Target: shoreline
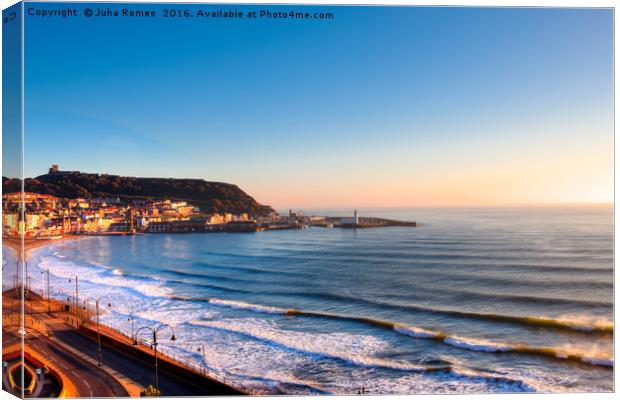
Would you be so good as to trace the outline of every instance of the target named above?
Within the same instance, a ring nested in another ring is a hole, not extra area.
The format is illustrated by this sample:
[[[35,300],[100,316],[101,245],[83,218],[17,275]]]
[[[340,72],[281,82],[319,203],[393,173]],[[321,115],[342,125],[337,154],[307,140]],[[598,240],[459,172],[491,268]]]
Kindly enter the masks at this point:
[[[38,248],[43,248],[44,245],[52,245],[56,243],[60,242],[60,240],[31,240],[29,241],[30,247],[31,249]],[[463,348],[463,346],[470,346],[470,348],[472,344],[461,341],[452,341],[452,343],[456,343],[459,348]],[[67,247],[78,247],[78,248],[82,246],[82,243],[78,244],[76,243],[75,245],[71,244],[67,245]],[[70,236],[64,239],[69,240],[80,238],[79,237],[72,236]],[[111,321],[110,322],[110,323],[119,326],[126,326],[121,324],[116,324]],[[118,242],[121,243],[128,244],[126,241],[119,240]],[[15,244],[19,247],[20,242],[15,240]],[[414,331],[409,331],[413,334],[411,335],[415,335],[419,334]],[[88,247],[89,247],[89,243],[83,243]],[[40,245],[35,242],[42,242]],[[473,346],[478,346],[478,344],[473,344]],[[46,255],[49,252],[45,251]],[[170,235],[171,238],[174,235]],[[60,246],[61,248],[66,246]],[[406,333],[404,334],[408,335],[410,334]],[[396,331],[400,334],[401,332]],[[560,357],[563,358],[567,358],[565,357]],[[237,298],[237,296],[233,297]],[[585,329],[583,330],[587,330],[589,329]],[[475,349],[474,347],[474,351],[476,351]],[[596,359],[595,362],[597,362]],[[590,363],[592,363],[591,360]],[[581,329],[576,329],[579,330]],[[461,350],[456,350],[459,351]],[[573,360],[568,360],[571,361]]]
[[[30,310],[25,312],[25,318],[41,318],[37,315],[45,314],[49,317],[45,318],[51,337],[54,337],[54,328],[58,329],[58,323],[62,323],[60,330],[68,329],[96,343],[99,335],[103,346],[123,352],[127,357],[128,362],[132,360],[139,360],[150,364],[153,356],[151,346],[142,342],[137,345],[133,345],[133,339],[119,329],[104,323],[98,324],[92,314],[76,316],[71,304],[52,298],[47,298],[33,291],[31,295]],[[208,389],[213,392],[207,395],[225,396],[232,395],[246,395],[251,394],[236,387],[219,377],[214,376],[199,366],[177,357],[173,354],[165,351],[159,351],[157,356],[160,364],[160,370],[170,373],[180,380],[201,389]],[[129,386],[133,393],[139,393],[144,385],[137,384],[131,377],[117,372],[112,374],[125,388]],[[11,298],[12,292],[3,290],[3,297]],[[84,358],[86,355],[77,353]]]
[[[75,316],[70,316],[68,312],[64,311],[65,317],[63,321],[75,331],[94,340],[98,330],[106,345],[118,349],[122,349],[126,351],[130,359],[134,358],[150,360],[151,354],[149,348],[142,343],[137,347],[132,344],[132,339],[119,329],[101,322],[97,330],[97,323],[88,318],[82,319],[78,322]],[[200,368],[174,356],[171,352],[160,352],[158,356],[162,369],[167,370],[177,376],[190,382],[199,382],[206,387],[215,388],[216,392],[222,392],[218,395],[247,395],[250,394],[218,377],[213,376]],[[92,236],[80,235],[68,235],[55,239],[28,239],[23,241],[25,259],[27,260],[32,251],[64,242],[83,239]],[[2,245],[19,256],[22,242],[18,239],[12,238],[2,238]],[[49,298],[52,310],[60,317],[67,303],[54,298]],[[31,296],[42,304],[47,301],[43,296],[33,291]],[[2,291],[3,298],[8,292]]]
[[[52,245],[57,244],[68,241],[77,240],[86,236],[71,235],[67,235],[56,239],[23,239],[24,255],[25,259],[28,259],[29,253],[33,250]],[[16,253],[17,257],[19,257],[22,243],[19,239],[2,237],[2,246],[12,250]]]

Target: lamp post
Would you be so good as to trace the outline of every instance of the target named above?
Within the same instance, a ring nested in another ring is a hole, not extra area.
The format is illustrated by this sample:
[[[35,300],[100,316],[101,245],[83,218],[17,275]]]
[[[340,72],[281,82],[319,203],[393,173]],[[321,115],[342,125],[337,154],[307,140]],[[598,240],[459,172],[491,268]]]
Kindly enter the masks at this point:
[[[206,369],[205,356],[205,350],[204,345],[200,345],[197,349],[201,354],[201,371],[204,375]]]
[[[176,340],[174,329],[170,326],[166,324],[162,323],[153,328],[148,326],[143,326],[137,329],[133,336],[134,336],[134,340],[133,345],[138,347],[138,335],[142,330],[146,330],[152,332],[152,337],[151,344],[153,348],[154,352],[155,384],[156,394],[159,395],[159,385],[158,370],[157,347],[158,345],[157,336],[160,331],[166,328],[170,329],[172,335],[170,338],[171,342]]]
[[[79,319],[79,300],[78,281],[78,277],[76,274],[75,279],[75,292],[76,312],[76,323],[79,323],[77,322]]]
[[[135,313],[135,311],[131,311],[126,320],[131,322],[131,325],[130,336],[132,336],[134,331]]]
[[[47,287],[48,307],[48,313],[51,313],[51,295],[50,280],[50,276],[49,269],[46,269],[46,279]]]
[[[26,276],[24,301],[30,299],[31,280],[31,278],[30,276]]]
[[[29,278],[28,269],[28,262],[24,260],[23,262],[24,268],[24,276],[25,282],[21,282],[24,284],[25,284],[26,290],[28,289],[28,282]]]
[[[23,307],[25,307],[27,299],[28,300],[30,300],[30,304],[31,306],[28,311],[30,318],[31,323],[33,323],[33,313],[31,296],[30,292],[31,284],[31,277],[27,275],[26,280],[26,294],[24,298]],[[25,322],[25,317],[24,320]]]
[[[64,305],[64,289],[62,288],[58,289],[57,288],[56,292],[58,295],[60,300],[59,309],[57,306],[57,310],[56,312],[59,317],[61,315],[59,314],[63,311]]]
[[[79,276],[75,275],[75,294],[74,298],[75,304],[74,309],[75,311],[76,325],[78,325],[79,311],[79,300],[78,281],[78,277]],[[71,278],[69,278],[68,282],[71,283]]]
[[[46,277],[47,297],[48,309],[48,313],[51,313],[51,299],[50,280],[50,276],[49,269],[45,269]],[[41,275],[45,274],[44,273],[43,269],[42,271],[41,269]]]
[[[94,299],[96,307],[96,314],[97,336],[97,345],[98,343],[97,356],[98,366],[102,366],[102,351],[101,342],[100,325],[100,321],[99,317],[100,313],[100,308],[99,306],[100,302],[100,298]],[[88,300],[84,300],[86,311],[89,304]],[[109,301],[107,304],[108,308],[112,307]]]
[[[83,305],[81,309],[81,312],[83,316],[83,319],[87,321],[88,322],[90,322],[90,311],[88,308],[88,300],[83,300]]]

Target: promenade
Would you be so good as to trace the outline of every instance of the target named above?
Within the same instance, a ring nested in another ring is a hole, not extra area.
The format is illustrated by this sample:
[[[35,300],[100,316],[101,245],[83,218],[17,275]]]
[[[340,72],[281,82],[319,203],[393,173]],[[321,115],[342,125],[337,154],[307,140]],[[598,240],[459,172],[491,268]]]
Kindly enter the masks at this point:
[[[103,370],[92,366],[88,361],[80,357],[76,352],[66,351],[67,343],[59,343],[54,336],[54,332],[70,329],[68,326],[50,316],[46,316],[37,312],[32,312],[30,316],[26,315],[24,319],[25,332],[24,339],[25,352],[58,373],[62,376],[62,383],[66,397],[126,397],[131,394],[115,379]],[[3,362],[7,352],[21,351],[20,315],[15,311],[19,309],[19,301],[3,294]]]
[[[68,397],[138,397],[145,388],[154,384],[154,370],[152,349],[144,345],[134,346],[129,338],[101,325],[102,365],[98,367],[97,354],[96,326],[92,323],[87,323],[78,328],[75,319],[69,313],[63,312],[63,305],[54,301],[50,307],[52,312],[48,314],[48,302],[32,292],[25,304],[24,324],[25,328],[24,344],[26,352],[60,374]],[[159,387],[161,396],[204,396],[209,395],[244,394],[187,367],[164,355],[159,355]],[[19,311],[20,304],[13,290],[3,292],[3,360],[10,351],[20,350]]]

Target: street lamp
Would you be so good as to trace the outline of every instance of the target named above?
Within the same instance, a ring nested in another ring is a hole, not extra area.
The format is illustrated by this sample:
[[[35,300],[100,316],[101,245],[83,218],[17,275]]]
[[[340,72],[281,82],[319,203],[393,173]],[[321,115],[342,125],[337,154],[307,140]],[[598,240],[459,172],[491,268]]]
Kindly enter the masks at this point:
[[[94,299],[96,306],[96,313],[97,335],[97,344],[98,342],[97,356],[98,366],[102,366],[102,355],[101,342],[100,325],[99,314],[100,316],[99,309],[100,299],[99,297],[95,299]],[[85,306],[85,311],[87,308],[89,300],[84,300]],[[111,307],[111,303],[109,301],[107,305],[109,309]],[[93,299],[89,297],[88,299],[94,300]]]
[[[79,315],[79,298],[78,281],[78,277],[79,276],[75,275],[75,294],[74,298],[75,302],[75,310],[76,324],[78,323]],[[68,282],[70,283],[73,281],[69,277]]]
[[[25,279],[26,289],[28,288],[28,280],[29,276],[28,271],[28,263],[25,259],[23,262],[24,266],[24,275]]]
[[[201,354],[201,365],[202,373],[204,374],[206,369],[205,354],[205,350],[204,345],[200,345],[197,349]]]
[[[88,302],[87,300],[83,300],[83,304],[81,312],[83,315],[84,319],[86,319],[86,321],[90,321],[90,312],[87,306],[88,306]]]
[[[28,299],[29,301],[30,299],[30,308],[28,309],[28,313],[30,316],[30,320],[32,324],[33,322],[33,306],[32,297],[30,293],[31,283],[31,277],[27,275],[26,280],[26,289],[24,299],[24,308]],[[24,316],[24,320],[25,322],[25,318]]]
[[[48,309],[48,313],[51,313],[51,300],[50,281],[50,276],[49,269],[45,269],[46,276],[47,290],[47,297]],[[43,275],[44,274],[44,270],[41,270],[41,275]]]
[[[136,316],[137,309],[133,309],[129,314],[126,320],[131,322],[131,325],[130,336],[132,336],[134,332],[134,328]]]
[[[134,338],[133,345],[138,347],[138,336],[139,332],[143,330],[149,330],[152,334],[152,338],[151,345],[154,351],[154,357],[155,379],[155,387],[157,395],[159,395],[158,363],[157,354],[157,347],[158,343],[157,338],[157,334],[162,330],[166,328],[170,329],[172,333],[170,340],[175,341],[176,339],[174,329],[170,326],[166,324],[162,323],[153,328],[148,326],[143,326],[137,329],[133,336]]]
[[[59,316],[61,311],[62,312],[65,306],[64,301],[64,297],[65,297],[64,293],[64,289],[61,287],[60,289],[56,289],[56,294],[57,294],[60,301],[59,307],[57,309],[57,313]]]

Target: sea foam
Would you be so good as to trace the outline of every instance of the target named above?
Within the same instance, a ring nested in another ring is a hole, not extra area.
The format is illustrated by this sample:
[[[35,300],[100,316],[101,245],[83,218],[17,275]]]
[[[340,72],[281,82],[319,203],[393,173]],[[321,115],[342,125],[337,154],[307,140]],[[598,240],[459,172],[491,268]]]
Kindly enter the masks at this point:
[[[225,300],[216,298],[212,298],[207,301],[212,305],[231,308],[247,310],[256,312],[260,313],[271,314],[287,314],[289,310],[276,307],[260,305],[245,302],[241,301]]]

